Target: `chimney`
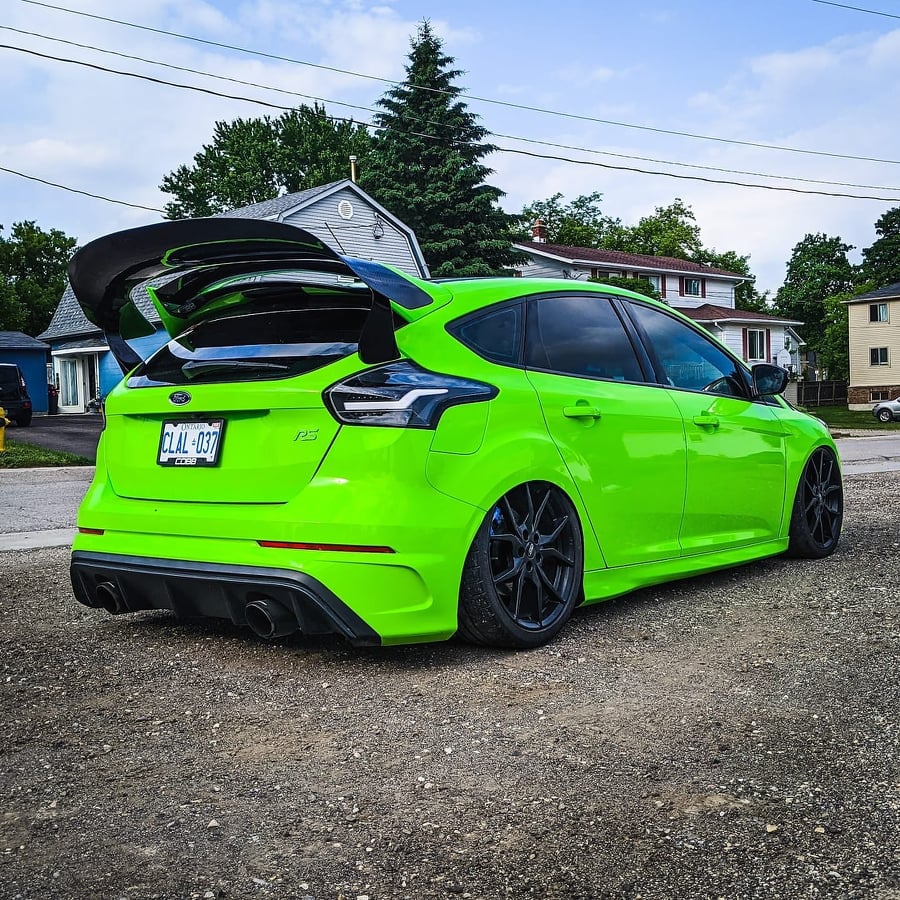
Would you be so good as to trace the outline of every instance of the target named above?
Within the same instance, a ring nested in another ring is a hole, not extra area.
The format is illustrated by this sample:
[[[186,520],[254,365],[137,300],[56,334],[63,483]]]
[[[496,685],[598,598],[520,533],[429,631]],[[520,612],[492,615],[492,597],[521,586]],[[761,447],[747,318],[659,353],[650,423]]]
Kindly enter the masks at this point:
[[[537,219],[532,227],[532,242],[539,243],[547,243],[547,230],[545,225],[541,219]]]
[[[358,173],[357,166],[357,155],[350,155],[349,159],[350,163],[350,178],[353,183],[357,182]]]

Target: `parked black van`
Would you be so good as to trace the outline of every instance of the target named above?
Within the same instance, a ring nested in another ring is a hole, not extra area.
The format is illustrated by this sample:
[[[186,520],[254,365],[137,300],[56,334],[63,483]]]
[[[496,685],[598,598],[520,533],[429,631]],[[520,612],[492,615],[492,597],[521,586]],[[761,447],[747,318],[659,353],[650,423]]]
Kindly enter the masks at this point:
[[[0,363],[0,408],[4,409],[7,418],[13,420],[20,426],[29,426],[32,419],[32,402],[27,390],[25,379],[18,365],[10,363]]]

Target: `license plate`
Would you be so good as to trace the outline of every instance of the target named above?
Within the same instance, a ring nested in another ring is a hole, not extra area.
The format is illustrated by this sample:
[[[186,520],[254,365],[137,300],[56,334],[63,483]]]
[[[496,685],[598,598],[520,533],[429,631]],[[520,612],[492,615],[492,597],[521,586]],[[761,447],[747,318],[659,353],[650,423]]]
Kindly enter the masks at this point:
[[[202,421],[163,421],[158,456],[158,464],[162,466],[208,467],[217,465],[219,458],[224,427],[224,419],[213,419]]]

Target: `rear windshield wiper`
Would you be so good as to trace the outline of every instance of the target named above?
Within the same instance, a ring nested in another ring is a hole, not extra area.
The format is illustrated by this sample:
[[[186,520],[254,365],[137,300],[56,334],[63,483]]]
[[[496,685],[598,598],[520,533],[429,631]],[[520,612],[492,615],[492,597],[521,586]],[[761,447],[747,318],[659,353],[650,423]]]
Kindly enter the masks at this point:
[[[196,360],[186,362],[181,368],[183,374],[188,378],[198,375],[214,372],[224,372],[236,370],[281,371],[288,371],[290,366],[282,364],[261,361],[219,360]]]

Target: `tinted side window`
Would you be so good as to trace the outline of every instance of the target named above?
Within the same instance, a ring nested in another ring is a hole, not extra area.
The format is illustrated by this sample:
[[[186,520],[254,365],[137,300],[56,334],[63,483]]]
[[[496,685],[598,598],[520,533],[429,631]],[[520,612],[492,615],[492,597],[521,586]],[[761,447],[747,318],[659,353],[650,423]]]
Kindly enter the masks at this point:
[[[714,343],[684,323],[661,311],[638,304],[630,304],[630,310],[639,324],[643,328],[671,386],[693,391],[702,391],[729,396],[744,397],[744,379],[736,362]]]
[[[596,295],[576,295],[540,298],[529,303],[526,337],[526,367],[584,377],[639,382],[645,380],[633,348],[623,325],[608,298]]]
[[[499,363],[517,365],[521,340],[522,316],[521,304],[507,306],[475,317],[470,317],[450,328],[450,332],[465,345],[486,359]]]

